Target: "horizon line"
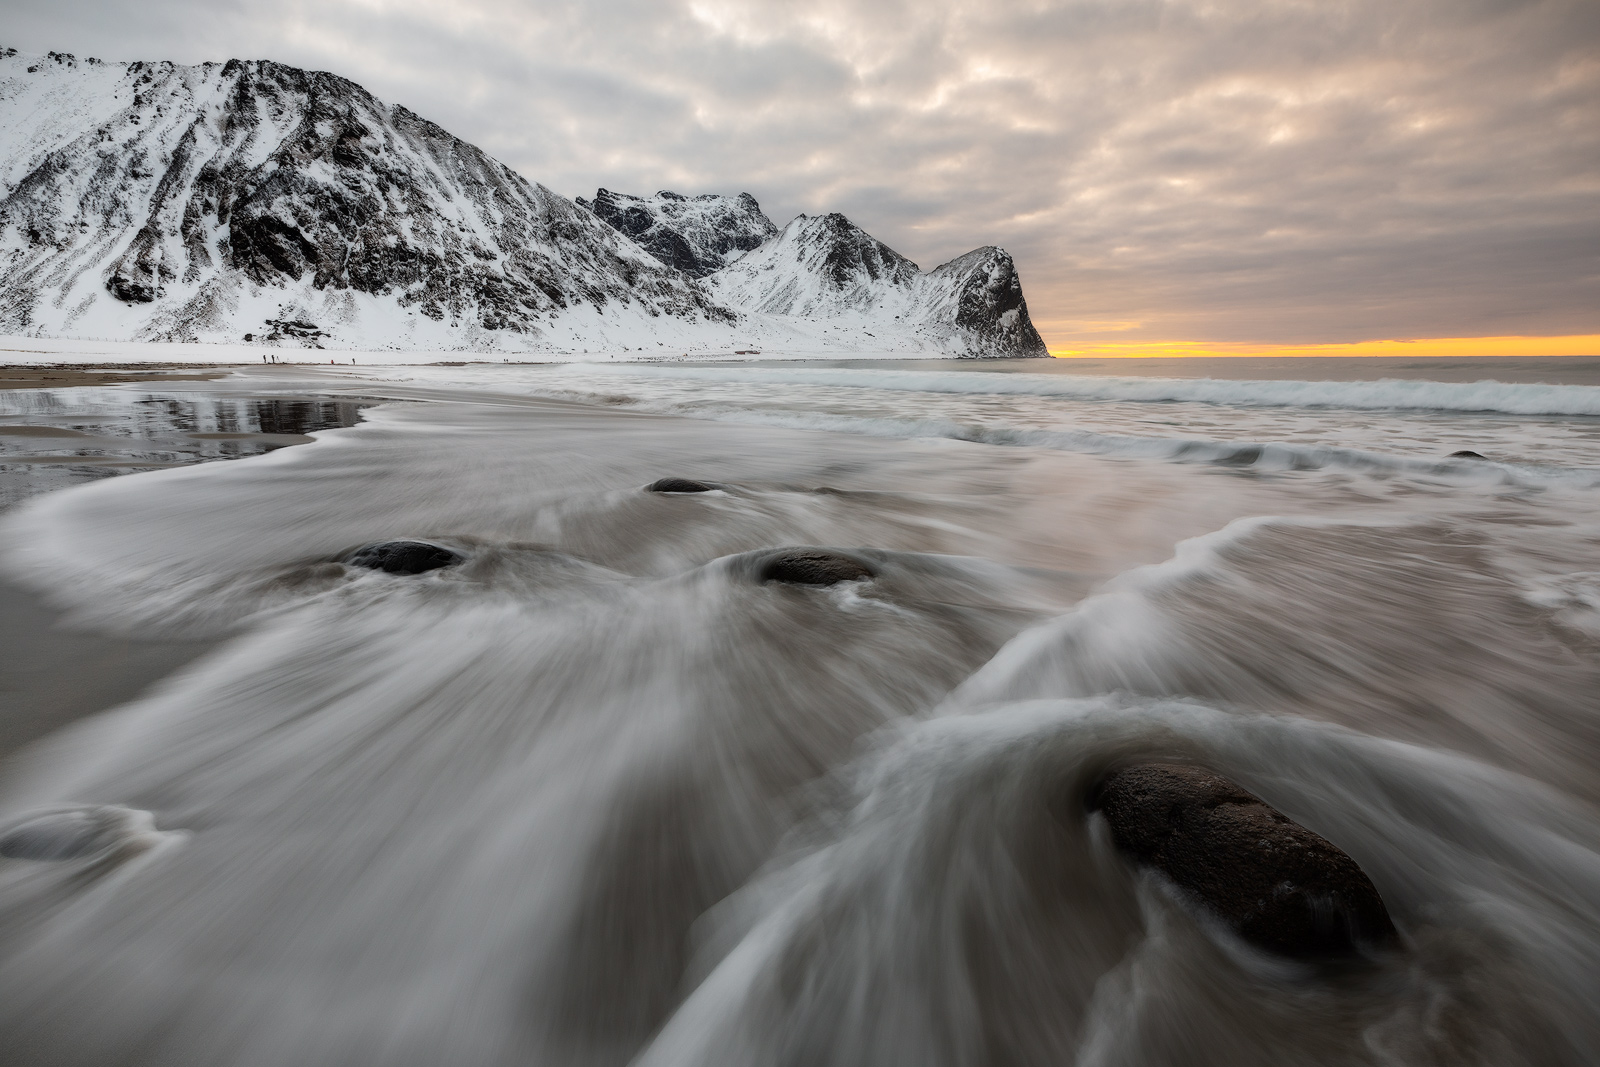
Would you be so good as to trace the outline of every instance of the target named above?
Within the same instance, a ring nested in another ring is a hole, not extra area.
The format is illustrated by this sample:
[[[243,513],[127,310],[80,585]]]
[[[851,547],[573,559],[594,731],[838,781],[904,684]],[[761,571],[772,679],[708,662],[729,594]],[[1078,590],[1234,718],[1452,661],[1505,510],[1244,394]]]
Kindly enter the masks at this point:
[[[1553,357],[1586,356],[1600,358],[1600,334],[1544,336],[1510,335],[1499,336],[1376,340],[1353,342],[1306,344],[1276,344],[1253,342],[1155,341],[1140,342],[1094,342],[1076,345],[1046,345],[1051,358],[1189,358],[1276,357],[1280,358],[1401,356],[1416,358],[1481,357]]]

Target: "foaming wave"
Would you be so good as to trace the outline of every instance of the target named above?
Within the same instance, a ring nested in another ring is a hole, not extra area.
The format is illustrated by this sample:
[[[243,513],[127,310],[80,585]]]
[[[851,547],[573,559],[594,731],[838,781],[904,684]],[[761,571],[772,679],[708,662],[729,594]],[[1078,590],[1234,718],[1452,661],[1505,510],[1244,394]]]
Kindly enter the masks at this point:
[[[1600,387],[1486,381],[1462,383],[1399,380],[1341,381],[1181,379],[815,368],[722,368],[643,366],[592,366],[619,377],[641,376],[686,377],[705,381],[791,384],[938,393],[1055,397],[1064,399],[1136,402],[1194,402],[1227,406],[1407,410],[1524,415],[1600,416]]]
[[[1071,426],[1079,413],[1058,409],[1047,416],[1052,425],[1025,425],[1042,414],[998,413],[987,407],[952,416],[916,415],[915,392],[980,398],[996,394],[1068,402],[1084,400],[1069,388],[1080,382],[1056,377],[983,373],[743,368],[699,368],[599,365],[551,368],[509,376],[467,368],[390,370],[392,378],[456,386],[487,386],[522,395],[748,425],[831,431],[897,439],[939,438],[1006,447],[1031,447],[1097,455],[1253,469],[1261,472],[1335,470],[1434,477],[1458,484],[1589,487],[1600,484],[1600,477],[1585,466],[1498,462],[1477,458],[1454,458],[1321,443],[1258,439],[1229,440],[1179,434],[1161,435],[1159,430],[1180,429],[1156,420],[1153,434],[1105,432]],[[1421,382],[1288,383],[1216,382],[1216,386],[1432,386],[1445,384]],[[873,389],[905,399],[869,413],[847,410],[856,402],[875,408]],[[1143,388],[1150,379],[1085,379],[1087,389],[1122,380]],[[730,390],[698,392],[683,385],[701,381],[730,385]],[[783,395],[784,383],[810,390],[805,398]],[[1031,379],[1041,390],[1011,387],[1020,379]],[[1244,425],[1243,432],[1272,433],[1272,427]],[[1504,388],[1591,389],[1518,385]],[[1107,394],[1087,399],[1129,400]],[[1372,439],[1381,446],[1390,443],[1382,434]],[[829,388],[850,390],[830,397]],[[1570,449],[1563,459],[1579,458]],[[758,387],[736,395],[745,385]],[[1498,429],[1482,428],[1491,437]]]
[[[1595,548],[1568,493],[1422,493],[1420,480],[1375,503],[1326,479],[1211,478],[1176,466],[866,440],[860,436],[955,436],[956,424],[721,408],[716,418],[853,429],[858,436],[795,433],[497,397],[489,403],[386,408],[365,425],[259,459],[109,482],[42,499],[4,524],[10,566],[108,626],[232,630],[213,652],[133,703],[57,735],[13,767],[0,800],[0,1045],[30,1067],[167,1063],[451,1067],[751,1064],[920,1065],[1574,1067],[1600,1058],[1600,833],[1596,826],[1600,657],[1555,623],[1588,607]],[[1141,758],[1188,758],[1235,779],[1356,858],[1394,912],[1400,946],[1334,974],[1265,958],[1213,928],[1117,854],[1082,799],[1107,768]],[[461,551],[460,564],[417,576],[373,573],[339,563],[356,544],[419,535]],[[776,546],[836,545],[875,576],[824,587],[766,581]],[[1005,559],[1160,559],[1181,534],[1246,517],[1081,601],[1080,579]],[[1497,561],[1498,536],[1564,576],[1535,600]],[[716,481],[719,492],[662,495],[646,488],[664,474]],[[1321,519],[1277,517],[1308,482]],[[1495,464],[1454,464],[1463,479],[1504,477]]]
[[[1600,838],[1583,814],[1529,781],[1456,757],[1302,720],[1227,714],[1198,704],[1099,699],[1006,706],[981,715],[939,719],[886,734],[872,753],[839,777],[839,795],[766,874],[702,923],[702,979],[642,1057],[642,1067],[719,1063],[942,1064],[994,1062],[1203,1067],[1295,1063],[1532,1065],[1587,1064],[1600,1049],[1600,1013],[1585,992],[1600,978]],[[1154,880],[1125,868],[1082,798],[1108,767],[1136,759],[1192,758],[1236,779],[1348,850],[1373,878],[1403,934],[1404,948],[1337,982],[1262,958],[1194,918]]]
[[[957,691],[951,706],[961,708],[1040,698],[1085,697],[1117,690],[1149,696],[1195,696],[1262,711],[1293,712],[1375,733],[1449,747],[1561,786],[1572,794],[1600,801],[1591,768],[1600,757],[1600,728],[1588,710],[1600,671],[1580,627],[1559,628],[1572,608],[1565,598],[1542,598],[1497,561],[1498,548],[1481,531],[1444,520],[1348,521],[1260,516],[1236,521],[1220,531],[1182,543],[1170,561],[1129,571],[1067,613],[1020,634]]]
[[[1151,437],[1100,433],[1086,430],[1055,430],[972,424],[943,419],[907,419],[808,412],[764,411],[709,402],[682,403],[611,397],[609,403],[655,413],[673,414],[748,425],[820,430],[903,440],[938,438],[1005,447],[1028,447],[1124,458],[1211,465],[1267,472],[1335,469],[1376,474],[1405,474],[1435,477],[1462,484],[1542,487],[1557,484],[1573,488],[1600,486],[1600,477],[1591,471],[1532,467],[1465,458],[1422,458],[1329,446],[1273,442]],[[578,394],[563,391],[567,399],[591,399]]]

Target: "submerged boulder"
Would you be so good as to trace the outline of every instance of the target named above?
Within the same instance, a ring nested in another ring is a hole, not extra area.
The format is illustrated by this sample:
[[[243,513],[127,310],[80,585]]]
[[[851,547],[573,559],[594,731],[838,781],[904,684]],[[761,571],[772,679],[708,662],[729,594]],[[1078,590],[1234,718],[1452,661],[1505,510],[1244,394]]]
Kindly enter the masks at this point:
[[[1448,458],[1454,458],[1482,460],[1487,458],[1476,452],[1469,450],[1459,450],[1449,454]]]
[[[1137,863],[1159,870],[1188,897],[1253,945],[1284,955],[1303,958],[1337,956],[1393,941],[1397,935],[1381,898],[1364,872],[1346,853],[1226,779],[1191,765],[1152,763],[1121,769],[1104,778],[1089,797],[1089,807],[1104,814],[1117,848]]]
[[[846,582],[873,578],[873,573],[865,564],[844,555],[817,550],[797,550],[776,555],[767,560],[760,570],[759,577],[762,582],[779,582],[817,586],[825,586]]]
[[[712,491],[714,486],[691,479],[672,477],[668,477],[657,480],[645,488],[648,492],[681,494],[686,493],[698,493]]]
[[[102,852],[116,844],[119,839],[119,823],[107,814],[111,809],[98,810],[92,809],[55,812],[37,816],[15,825],[0,834],[0,857],[40,861],[50,861],[80,858]]]
[[[461,554],[429,542],[414,540],[396,540],[368,544],[350,554],[343,562],[350,566],[379,570],[394,574],[412,575],[457,564],[465,558]]]

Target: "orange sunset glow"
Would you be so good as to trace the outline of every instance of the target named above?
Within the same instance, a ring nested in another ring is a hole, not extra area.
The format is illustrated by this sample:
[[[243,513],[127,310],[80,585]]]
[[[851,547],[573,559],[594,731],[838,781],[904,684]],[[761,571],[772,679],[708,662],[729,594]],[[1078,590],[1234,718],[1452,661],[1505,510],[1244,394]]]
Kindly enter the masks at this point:
[[[1057,358],[1290,357],[1537,357],[1600,356],[1600,334],[1554,336],[1495,336],[1362,341],[1346,343],[1276,345],[1272,344],[1184,341],[1100,342],[1072,345],[1050,345],[1049,352]]]

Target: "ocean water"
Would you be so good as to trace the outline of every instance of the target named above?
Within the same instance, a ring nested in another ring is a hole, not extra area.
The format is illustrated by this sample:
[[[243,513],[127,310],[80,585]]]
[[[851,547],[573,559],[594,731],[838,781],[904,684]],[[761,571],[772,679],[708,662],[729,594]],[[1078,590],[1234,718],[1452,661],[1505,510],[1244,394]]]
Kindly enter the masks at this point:
[[[1581,1065],[1600,1056],[1600,394],[1594,361],[1317,361],[1295,362],[505,366],[254,369],[217,382],[161,383],[169,414],[227,411],[239,433],[294,433],[313,442],[220,462],[188,462],[40,493],[0,514],[0,576],[48,599],[79,631],[215,645],[135,700],[72,724],[13,758],[0,779],[0,836],[28,822],[82,848],[63,859],[0,858],[0,1045],[18,1065],[457,1065]],[[1108,768],[1145,758],[1191,759],[1229,776],[1347,851],[1374,880],[1402,936],[1395,949],[1331,969],[1256,952],[1117,854],[1082,798]],[[0,395],[6,422],[109,434],[150,385]],[[869,563],[876,577],[821,589],[760,582],[774,549],[827,546]],[[338,562],[357,545],[400,536],[429,538],[464,555],[462,565],[413,577],[358,570]],[[318,404],[336,428],[267,429],[259,413],[286,399]],[[663,475],[704,479],[714,492],[664,496],[643,488]],[[157,420],[144,437],[204,432]]]

